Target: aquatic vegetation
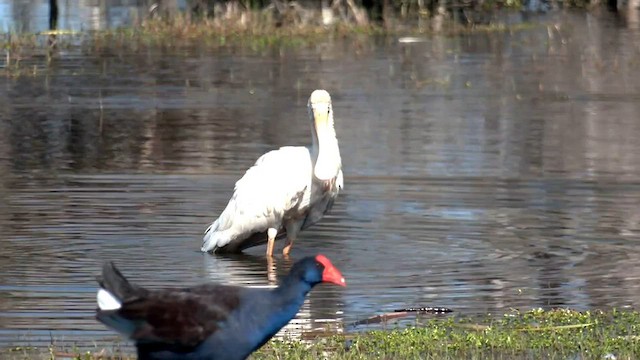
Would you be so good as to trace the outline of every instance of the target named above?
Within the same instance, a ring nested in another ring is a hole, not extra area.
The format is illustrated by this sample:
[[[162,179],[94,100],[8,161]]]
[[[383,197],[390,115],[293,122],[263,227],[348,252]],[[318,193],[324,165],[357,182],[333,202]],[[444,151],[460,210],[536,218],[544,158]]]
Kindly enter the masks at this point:
[[[525,312],[512,311],[500,317],[468,318],[449,317],[432,319],[417,319],[413,326],[386,331],[381,330],[359,333],[319,336],[307,342],[280,340],[273,340],[250,359],[315,359],[322,358],[339,359],[426,359],[495,358],[516,359],[520,358],[535,359],[601,359],[605,358],[630,359],[640,357],[640,313],[628,310],[592,311],[581,312],[565,309],[548,310],[537,309]],[[126,353],[120,350],[110,351],[98,349],[92,352],[71,351],[52,348],[43,350],[24,348],[6,350],[0,353],[2,359],[55,359],[64,357],[78,359],[128,359]]]

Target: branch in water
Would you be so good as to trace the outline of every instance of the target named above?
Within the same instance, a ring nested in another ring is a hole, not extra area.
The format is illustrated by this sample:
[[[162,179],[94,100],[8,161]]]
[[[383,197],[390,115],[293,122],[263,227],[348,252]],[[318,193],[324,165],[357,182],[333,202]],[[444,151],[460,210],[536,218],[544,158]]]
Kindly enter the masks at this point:
[[[398,309],[393,311],[396,312],[415,312],[420,313],[439,314],[450,313],[454,311],[450,309],[442,307],[417,307],[419,308],[411,307],[413,308]]]
[[[425,314],[434,314],[436,315],[450,313],[454,311],[450,309],[442,307],[420,307],[416,308],[397,309],[391,312],[367,318],[368,319],[359,320],[349,325],[355,327],[355,326],[371,324],[384,323],[391,320],[402,318],[408,316],[412,313]]]

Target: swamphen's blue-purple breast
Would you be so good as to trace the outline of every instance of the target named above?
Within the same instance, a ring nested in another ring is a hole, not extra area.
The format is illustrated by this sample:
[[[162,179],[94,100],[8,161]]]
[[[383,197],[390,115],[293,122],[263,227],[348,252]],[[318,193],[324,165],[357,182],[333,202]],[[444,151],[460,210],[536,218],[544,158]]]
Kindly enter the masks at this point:
[[[260,289],[218,284],[205,284],[189,288],[157,290],[149,290],[130,283],[111,262],[105,263],[102,274],[98,281],[101,287],[97,295],[98,304],[97,319],[109,327],[135,341],[139,359],[224,359],[229,360],[244,359],[263,345],[293,318],[303,304],[306,295],[317,283],[326,282],[347,286],[339,270],[323,254],[297,261],[276,289]]]

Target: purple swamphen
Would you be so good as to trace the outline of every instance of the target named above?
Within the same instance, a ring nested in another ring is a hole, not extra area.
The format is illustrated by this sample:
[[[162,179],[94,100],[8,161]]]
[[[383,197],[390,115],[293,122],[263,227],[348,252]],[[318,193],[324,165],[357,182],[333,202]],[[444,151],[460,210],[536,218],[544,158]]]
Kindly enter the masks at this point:
[[[283,279],[278,287],[272,289],[254,288],[217,284],[204,284],[187,288],[151,290],[129,283],[112,262],[104,263],[102,276],[97,279],[101,287],[97,294],[97,319],[110,328],[135,341],[139,359],[224,359],[229,360],[244,359],[263,345],[293,318],[303,304],[306,295],[317,284],[325,282],[346,286],[345,280],[339,270],[323,255],[304,258],[293,265],[288,275]]]

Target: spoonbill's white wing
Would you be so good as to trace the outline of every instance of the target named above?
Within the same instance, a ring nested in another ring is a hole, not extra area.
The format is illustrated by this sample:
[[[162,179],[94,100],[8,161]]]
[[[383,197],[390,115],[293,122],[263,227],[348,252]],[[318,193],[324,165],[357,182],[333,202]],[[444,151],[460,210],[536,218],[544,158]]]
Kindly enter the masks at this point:
[[[202,251],[213,251],[218,248],[227,247],[231,249],[240,247],[242,241],[255,233],[263,232],[272,227],[277,229],[281,227],[283,215],[289,210],[295,207],[304,208],[308,206],[311,199],[310,195],[313,173],[310,150],[305,147],[283,147],[263,154],[235,185],[234,192],[222,214],[206,230],[203,240]]]

